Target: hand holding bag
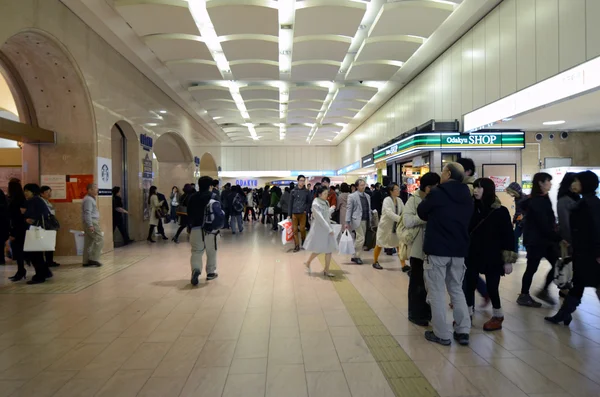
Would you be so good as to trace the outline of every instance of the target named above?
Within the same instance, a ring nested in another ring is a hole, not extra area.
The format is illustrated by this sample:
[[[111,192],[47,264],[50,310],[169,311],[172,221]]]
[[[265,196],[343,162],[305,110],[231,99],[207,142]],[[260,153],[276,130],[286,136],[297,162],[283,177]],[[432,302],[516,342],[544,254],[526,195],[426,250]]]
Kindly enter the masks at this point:
[[[345,230],[342,234],[340,239],[339,248],[339,254],[342,255],[354,255],[355,253],[354,241],[349,231]]]

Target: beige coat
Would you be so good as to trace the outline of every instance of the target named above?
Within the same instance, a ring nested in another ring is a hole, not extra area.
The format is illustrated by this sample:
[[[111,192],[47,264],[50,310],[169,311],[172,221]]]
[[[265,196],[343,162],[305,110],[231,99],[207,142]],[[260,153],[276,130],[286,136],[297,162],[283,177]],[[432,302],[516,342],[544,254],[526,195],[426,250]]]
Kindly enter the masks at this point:
[[[348,200],[349,193],[341,193],[337,199],[337,208],[339,211],[339,216],[340,224],[344,224],[344,223],[346,219],[346,214],[347,210]]]
[[[418,190],[410,196],[404,208],[403,221],[405,228],[417,228],[419,229],[413,244],[407,248],[408,252],[408,258],[412,257],[424,260],[425,256],[423,250],[426,222],[419,218],[417,214],[417,208],[425,196],[425,193],[420,190]]]
[[[151,198],[149,212],[150,210],[150,219],[149,224],[157,226],[159,223],[159,218],[156,217],[156,209],[162,208],[161,207],[164,201],[159,201],[158,197],[155,193]]]
[[[397,197],[396,204],[396,209],[392,197],[386,197],[383,202],[382,207],[382,214],[377,231],[377,245],[384,248],[397,248],[399,245],[398,233],[393,233],[394,224],[400,221],[400,215],[402,214],[404,205],[401,199]]]

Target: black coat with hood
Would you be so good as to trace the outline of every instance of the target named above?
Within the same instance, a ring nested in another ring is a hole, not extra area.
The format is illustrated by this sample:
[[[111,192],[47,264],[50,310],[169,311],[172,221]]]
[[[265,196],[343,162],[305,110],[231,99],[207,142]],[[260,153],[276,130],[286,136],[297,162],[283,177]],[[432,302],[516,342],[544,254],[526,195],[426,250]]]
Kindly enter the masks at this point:
[[[571,233],[573,253],[573,283],[578,286],[597,287],[600,282],[600,264],[597,262],[600,257],[600,200],[595,193],[598,186],[598,180],[595,174],[590,171],[577,174],[577,179],[581,182],[582,190],[582,198],[571,211],[570,220]]]
[[[417,214],[423,220],[428,222],[425,231],[424,250],[425,254],[446,257],[456,257],[463,258],[467,257],[469,249],[469,234],[468,229],[470,220],[473,213],[473,199],[467,185],[457,181],[451,180],[434,188],[430,192],[417,208]]]
[[[556,219],[549,196],[547,195],[532,196],[523,202],[523,209],[527,215],[524,224],[523,238],[525,246],[548,247],[563,240],[557,231]]]

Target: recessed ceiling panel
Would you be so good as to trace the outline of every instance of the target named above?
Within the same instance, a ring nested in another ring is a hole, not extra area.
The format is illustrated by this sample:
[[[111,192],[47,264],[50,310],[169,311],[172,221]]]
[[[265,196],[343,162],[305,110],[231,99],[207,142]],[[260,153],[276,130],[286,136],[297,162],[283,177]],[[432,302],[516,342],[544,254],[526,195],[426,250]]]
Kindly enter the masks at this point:
[[[253,80],[257,79],[262,80],[275,80],[279,78],[279,70],[278,66],[268,64],[256,63],[248,63],[246,64],[230,65],[231,70],[235,78],[241,80]]]
[[[244,101],[255,99],[268,99],[279,100],[279,91],[277,88],[269,87],[244,87],[240,89],[240,93]]]
[[[349,42],[343,42],[327,40],[312,40],[308,41],[305,41],[294,43],[293,52],[293,61],[312,60],[330,60],[340,62],[342,62],[348,51],[350,44]]]
[[[277,110],[249,110],[249,114],[254,123],[256,119],[274,119],[277,120],[273,122],[279,122],[279,111]]]
[[[182,81],[187,82],[199,82],[209,80],[221,80],[222,76],[216,65],[211,65],[196,63],[170,63],[166,66]]]
[[[300,109],[305,108],[312,108],[321,109],[321,108],[323,104],[323,100],[318,100],[314,99],[316,100],[298,100],[290,101],[288,108],[288,110]],[[323,97],[324,99],[327,93],[325,91],[325,95]]]
[[[441,3],[422,1],[417,2],[413,1],[404,3],[388,3],[384,5],[383,12],[372,31],[369,37],[396,35],[413,35],[427,38],[444,22],[451,13],[450,9]]]
[[[289,110],[288,113],[288,117],[310,117],[314,118],[318,115],[319,111],[318,109],[314,110],[303,109],[301,110]]]
[[[234,117],[238,117],[240,116],[240,112],[236,109],[235,110],[231,109],[217,109],[209,111],[209,115],[214,119],[216,118],[221,119],[219,118]]]
[[[352,117],[332,117],[326,116],[323,121],[323,123],[328,123],[326,124],[333,123],[349,123],[352,119]]]
[[[314,99],[324,101],[328,93],[328,89],[323,87],[295,87],[290,90],[289,97],[291,103],[297,100],[309,100]]]
[[[201,103],[204,101],[208,101],[218,99],[224,99],[233,100],[230,93],[228,89],[224,88],[223,89],[212,86],[203,86],[199,87],[191,87],[189,90],[192,95],[195,99]]]
[[[348,76],[347,75],[347,80],[354,80],[352,81],[361,80],[366,80],[385,81],[390,80],[395,73],[400,69],[397,65],[376,64],[372,64],[368,64],[360,65],[355,65],[351,70]]]
[[[301,65],[292,66],[292,79],[296,81],[316,81],[320,80],[333,81],[336,76],[337,75],[341,65],[315,64],[303,64]]]
[[[376,60],[393,60],[405,62],[414,54],[421,44],[412,42],[402,41],[382,41],[380,42],[371,42],[366,44],[360,53],[357,60],[358,62]]]
[[[355,110],[343,109],[330,109],[327,113],[327,117],[352,117],[352,118],[359,112],[353,111]]]
[[[245,101],[245,105],[247,110],[258,109],[271,109],[279,111],[279,102],[266,101],[260,100],[255,100],[251,101]]]
[[[221,36],[239,34],[261,34],[278,36],[278,10],[273,8],[249,5],[232,5],[211,7],[210,1],[207,4],[209,14],[217,35]]]
[[[151,50],[163,61],[186,59],[196,59],[213,60],[212,56],[206,45],[202,42],[193,40],[181,39],[146,38],[146,43]]]
[[[139,36],[158,33],[182,33],[196,35],[200,34],[196,24],[193,19],[187,7],[176,6],[157,4],[135,4],[131,5],[118,6],[117,10]]]
[[[366,104],[366,102],[359,100],[350,99],[348,100],[339,99],[339,94],[338,97],[331,103],[330,109],[344,109],[348,108],[353,109],[362,109]]]
[[[300,8],[297,6],[295,18],[295,36],[313,35],[330,34],[354,37],[358,29],[366,8],[366,4],[362,3],[347,1],[348,6],[319,6]],[[351,6],[353,5],[358,6],[358,8]]]
[[[287,122],[292,124],[295,123],[313,123],[315,122],[315,118],[310,116],[298,116],[288,115]]]
[[[279,54],[278,43],[276,42],[260,40],[233,40],[227,41],[221,43],[226,58],[230,61],[249,59],[256,59],[278,61]]]
[[[342,101],[347,100],[358,99],[365,100],[369,100],[377,93],[377,89],[375,88],[364,86],[357,86],[355,87],[344,87],[340,89],[336,97],[336,101],[338,100]]]
[[[220,100],[204,100],[206,101],[201,101],[200,104],[203,108],[209,111],[212,110],[237,110],[237,106],[234,101]]]

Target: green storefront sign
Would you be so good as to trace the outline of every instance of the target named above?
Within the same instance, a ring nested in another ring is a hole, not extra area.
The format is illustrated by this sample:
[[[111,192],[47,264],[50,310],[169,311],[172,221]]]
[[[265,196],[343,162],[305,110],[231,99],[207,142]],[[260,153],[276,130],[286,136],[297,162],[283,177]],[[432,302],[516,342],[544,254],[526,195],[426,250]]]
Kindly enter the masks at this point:
[[[525,139],[523,132],[498,132],[496,133],[474,133],[470,134],[448,133],[419,133],[403,139],[391,145],[374,152],[374,161],[380,161],[390,156],[409,152],[410,151],[421,151],[452,149],[464,150],[475,149],[520,149],[524,147]]]

